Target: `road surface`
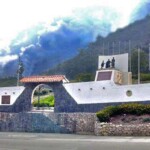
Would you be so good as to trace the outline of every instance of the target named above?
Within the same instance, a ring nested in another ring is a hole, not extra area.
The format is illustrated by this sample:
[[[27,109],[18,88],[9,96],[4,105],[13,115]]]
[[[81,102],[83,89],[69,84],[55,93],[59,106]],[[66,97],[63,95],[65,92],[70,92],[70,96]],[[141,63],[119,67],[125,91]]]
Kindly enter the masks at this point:
[[[150,137],[107,137],[99,136],[83,135],[63,134],[52,134],[46,133],[48,134],[38,133],[28,133],[4,132],[0,132],[0,150],[150,150]]]

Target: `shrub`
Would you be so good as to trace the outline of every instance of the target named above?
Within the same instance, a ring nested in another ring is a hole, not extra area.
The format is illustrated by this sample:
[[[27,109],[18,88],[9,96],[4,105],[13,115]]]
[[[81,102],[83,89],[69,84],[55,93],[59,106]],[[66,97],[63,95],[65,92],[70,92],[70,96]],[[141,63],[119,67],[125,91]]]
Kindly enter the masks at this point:
[[[145,105],[136,103],[132,103],[128,104],[123,104],[118,106],[121,111],[122,114],[128,114],[141,115],[145,113]]]
[[[110,117],[118,113],[119,111],[118,107],[116,106],[109,106],[104,109],[96,113],[97,116],[101,122],[106,122],[110,121]]]
[[[110,117],[109,112],[106,112],[105,110],[103,111],[97,112],[97,116],[101,122],[109,122],[110,120],[109,121]]]
[[[110,117],[117,115],[126,114],[141,115],[146,114],[150,114],[150,104],[146,105],[137,103],[131,103],[127,104],[124,104],[116,106],[109,106],[100,111],[99,110],[96,114],[100,121],[103,122],[108,122],[110,121]]]
[[[150,81],[150,74],[147,74],[141,73],[140,76],[141,81]]]

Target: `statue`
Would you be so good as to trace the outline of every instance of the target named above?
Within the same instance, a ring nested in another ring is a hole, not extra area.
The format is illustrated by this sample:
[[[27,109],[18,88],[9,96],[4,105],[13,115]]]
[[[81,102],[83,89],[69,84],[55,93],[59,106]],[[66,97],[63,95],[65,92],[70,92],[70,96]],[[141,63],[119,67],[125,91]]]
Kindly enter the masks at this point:
[[[112,68],[115,68],[115,61],[114,56],[111,63],[112,63]]]
[[[105,62],[104,64],[104,59],[101,64],[101,69],[103,69]]]
[[[109,59],[108,60],[106,63],[106,68],[110,68],[110,63],[111,63]]]

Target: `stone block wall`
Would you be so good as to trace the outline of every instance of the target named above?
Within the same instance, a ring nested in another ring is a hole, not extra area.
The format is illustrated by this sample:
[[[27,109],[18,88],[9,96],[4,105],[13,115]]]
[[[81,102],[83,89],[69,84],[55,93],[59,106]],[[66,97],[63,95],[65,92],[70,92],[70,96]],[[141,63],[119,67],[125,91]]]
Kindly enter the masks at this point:
[[[34,113],[28,112],[30,113],[25,112],[27,113],[0,113],[0,131],[4,131],[4,132],[8,131],[21,132],[29,132],[56,133],[69,133],[88,134],[94,134],[94,126],[96,118],[95,114],[91,113],[52,113],[48,112],[38,113]]]
[[[0,131],[5,132],[23,132],[54,133],[64,133],[85,134],[90,134],[100,136],[150,136],[150,123],[144,124],[120,124],[104,123],[100,123],[97,119],[95,114],[93,113],[58,113],[42,112],[33,113],[29,112],[25,112],[23,113],[0,113]]]
[[[150,136],[150,123],[146,124],[118,124],[106,123],[102,123],[96,122],[95,125],[95,135],[104,136]]]

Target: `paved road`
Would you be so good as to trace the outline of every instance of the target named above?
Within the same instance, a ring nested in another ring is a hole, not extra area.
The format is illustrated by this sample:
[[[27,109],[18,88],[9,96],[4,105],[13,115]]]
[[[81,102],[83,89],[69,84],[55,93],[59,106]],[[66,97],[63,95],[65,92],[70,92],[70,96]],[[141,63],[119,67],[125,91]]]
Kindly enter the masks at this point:
[[[4,132],[0,132],[0,150],[150,150],[150,137],[105,137],[76,135],[74,135],[68,134],[70,135],[62,134],[53,134],[25,133],[13,133],[7,132],[9,133]]]

